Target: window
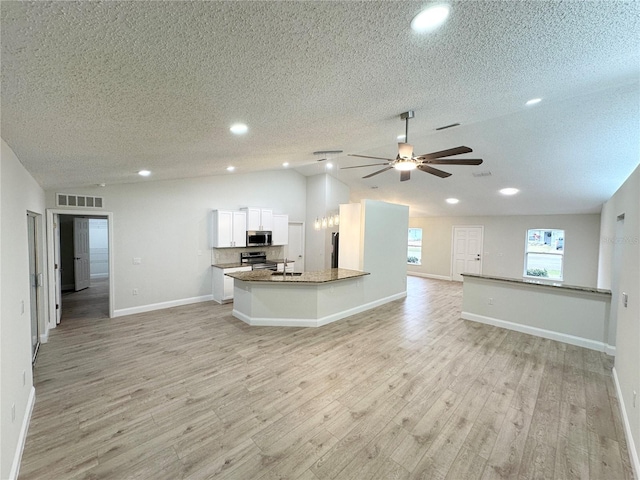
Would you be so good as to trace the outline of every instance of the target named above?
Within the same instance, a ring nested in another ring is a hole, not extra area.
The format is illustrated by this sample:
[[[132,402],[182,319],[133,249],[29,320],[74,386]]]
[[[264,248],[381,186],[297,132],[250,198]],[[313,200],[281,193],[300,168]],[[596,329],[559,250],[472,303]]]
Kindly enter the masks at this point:
[[[413,265],[421,265],[422,249],[422,228],[408,228],[408,252],[407,263]]]
[[[538,277],[551,280],[563,280],[563,272],[564,238],[564,230],[552,229],[529,229],[527,233],[524,276],[531,277]]]

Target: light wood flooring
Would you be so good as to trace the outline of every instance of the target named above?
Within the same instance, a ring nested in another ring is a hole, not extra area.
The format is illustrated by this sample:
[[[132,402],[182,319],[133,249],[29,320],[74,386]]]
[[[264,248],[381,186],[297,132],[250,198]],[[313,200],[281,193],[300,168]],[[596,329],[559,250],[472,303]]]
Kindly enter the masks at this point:
[[[572,479],[618,480],[633,478],[611,374],[612,359],[601,353],[459,319],[462,293],[459,283],[408,277],[409,297],[320,328],[250,327],[231,316],[231,307],[210,302],[108,320],[70,314],[43,345],[35,370],[36,400],[21,467],[20,479],[302,479]]]

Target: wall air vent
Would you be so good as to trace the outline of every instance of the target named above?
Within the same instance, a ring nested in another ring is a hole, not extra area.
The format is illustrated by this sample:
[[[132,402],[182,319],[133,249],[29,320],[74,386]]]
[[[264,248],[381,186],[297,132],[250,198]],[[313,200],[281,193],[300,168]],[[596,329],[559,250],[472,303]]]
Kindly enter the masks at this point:
[[[56,193],[56,205],[59,207],[70,207],[93,208],[103,208],[103,197],[99,197],[73,194]]]
[[[474,172],[471,174],[475,177],[485,177],[490,176],[493,174],[489,171],[484,171],[480,172]]]

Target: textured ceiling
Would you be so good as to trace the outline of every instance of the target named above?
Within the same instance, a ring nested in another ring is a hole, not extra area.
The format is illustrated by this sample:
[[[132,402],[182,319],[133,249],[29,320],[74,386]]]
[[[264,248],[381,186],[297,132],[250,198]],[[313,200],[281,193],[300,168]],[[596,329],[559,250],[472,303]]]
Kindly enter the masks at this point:
[[[450,168],[453,177],[441,179],[415,171],[410,182],[400,182],[394,170],[363,181],[373,169],[338,170],[335,174],[352,188],[352,198],[376,198],[411,205],[411,215],[515,214],[595,212],[639,163],[640,6],[638,2],[452,1],[449,21],[432,34],[418,35],[409,30],[410,19],[424,6],[424,2],[19,2],[1,1],[1,135],[44,189],[64,189],[101,183],[112,184],[225,174],[227,165],[235,165],[237,173],[279,168],[286,161],[307,175],[321,172],[314,150],[340,149],[346,153],[331,160],[345,167],[362,163],[347,153],[395,157],[397,137],[405,128],[397,115],[412,108],[417,112],[409,127],[409,139],[418,154],[466,144],[475,150],[467,158],[484,158],[483,166]],[[239,138],[231,134],[228,127],[237,120],[248,124],[250,133]],[[522,193],[507,200],[495,192],[505,186],[519,187]],[[144,180],[135,174],[141,168],[151,169],[153,176]],[[524,107],[526,99],[543,97],[538,106]],[[462,126],[438,132],[434,128],[456,122]],[[442,201],[453,195],[462,201],[453,207]],[[471,172],[492,171],[492,176],[475,178]]]

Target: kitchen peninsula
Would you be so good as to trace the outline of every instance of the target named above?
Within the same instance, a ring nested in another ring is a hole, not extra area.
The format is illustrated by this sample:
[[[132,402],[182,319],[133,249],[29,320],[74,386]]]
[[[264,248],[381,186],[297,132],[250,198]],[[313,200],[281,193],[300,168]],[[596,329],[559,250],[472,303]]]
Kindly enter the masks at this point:
[[[233,316],[251,325],[276,326],[320,326],[378,306],[379,302],[366,302],[363,278],[370,273],[349,269],[335,268],[316,272],[292,273],[274,272],[267,270],[258,270],[226,274],[234,279],[234,303]]]

